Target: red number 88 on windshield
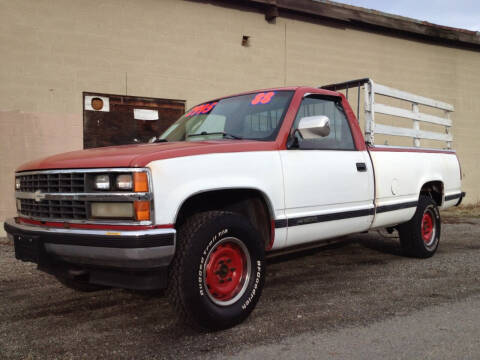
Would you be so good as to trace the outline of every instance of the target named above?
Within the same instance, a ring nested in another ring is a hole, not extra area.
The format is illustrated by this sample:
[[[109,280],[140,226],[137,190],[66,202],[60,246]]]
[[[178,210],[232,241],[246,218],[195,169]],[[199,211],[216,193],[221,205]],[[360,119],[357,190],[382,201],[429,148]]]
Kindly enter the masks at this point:
[[[251,105],[266,104],[268,104],[272,99],[275,94],[275,92],[268,92],[266,93],[258,93],[251,102]]]

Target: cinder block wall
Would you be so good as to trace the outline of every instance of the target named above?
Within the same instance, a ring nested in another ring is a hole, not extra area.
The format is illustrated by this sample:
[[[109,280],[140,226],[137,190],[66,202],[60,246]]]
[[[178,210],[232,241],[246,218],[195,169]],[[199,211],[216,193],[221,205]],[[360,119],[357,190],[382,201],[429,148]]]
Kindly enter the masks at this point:
[[[455,106],[454,121],[455,146],[462,162],[464,189],[468,192],[467,203],[479,202],[480,158],[478,115],[480,111],[480,52],[449,47],[297,19],[278,18],[275,24],[266,23],[263,14],[202,3],[177,0],[102,0],[64,1],[0,0],[0,154],[0,221],[15,214],[14,187],[14,169],[23,162],[48,155],[82,148],[82,91],[89,91],[187,100],[187,106],[218,96],[250,89],[287,85],[315,85],[369,76],[381,83],[448,102]],[[241,47],[242,35],[250,36],[250,47]]]

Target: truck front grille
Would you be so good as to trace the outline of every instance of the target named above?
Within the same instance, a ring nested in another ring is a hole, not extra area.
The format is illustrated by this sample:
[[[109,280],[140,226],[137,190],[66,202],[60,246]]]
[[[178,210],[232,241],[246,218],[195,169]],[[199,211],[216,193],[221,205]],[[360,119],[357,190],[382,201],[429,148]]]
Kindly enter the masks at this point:
[[[44,193],[81,193],[85,192],[85,173],[79,172],[65,173],[43,173],[24,175],[18,174],[17,176],[20,180],[20,191],[25,192],[34,192],[38,190]]]
[[[91,213],[91,203],[127,202],[144,201],[152,201],[153,196],[151,191],[139,192],[117,189],[115,185],[118,175],[140,172],[148,173],[149,169],[115,168],[85,168],[83,169],[65,169],[16,172],[15,188],[16,204],[18,216],[40,221],[59,222],[98,223],[113,222],[133,224],[139,223],[150,224],[151,220],[141,220],[137,221],[134,217],[122,218],[118,216],[105,214],[105,217],[94,217]],[[115,184],[108,189],[102,190],[94,189],[95,179],[99,174],[109,176],[110,184]]]
[[[49,219],[74,219],[83,220],[87,219],[87,201],[67,200],[43,200],[39,203],[32,199],[20,199],[21,205],[19,212],[22,215],[36,218]]]

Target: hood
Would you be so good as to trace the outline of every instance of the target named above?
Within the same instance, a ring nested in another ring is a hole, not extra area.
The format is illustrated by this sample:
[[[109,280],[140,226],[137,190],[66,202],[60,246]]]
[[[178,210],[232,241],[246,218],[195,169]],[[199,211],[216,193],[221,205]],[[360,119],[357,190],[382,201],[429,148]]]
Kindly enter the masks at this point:
[[[273,142],[268,142],[248,140],[218,140],[216,141],[205,141],[161,143],[126,145],[98,148],[69,152],[51,156],[26,163],[19,167],[16,171],[42,170],[53,169],[94,168],[133,167],[144,167],[152,161],[179,157],[216,153],[256,151],[262,151],[275,150],[277,145]]]

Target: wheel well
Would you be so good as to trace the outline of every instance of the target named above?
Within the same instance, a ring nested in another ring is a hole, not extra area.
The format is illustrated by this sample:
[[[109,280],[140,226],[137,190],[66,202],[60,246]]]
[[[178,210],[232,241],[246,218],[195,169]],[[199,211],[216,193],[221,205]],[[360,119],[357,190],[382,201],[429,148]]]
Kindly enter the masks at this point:
[[[259,232],[264,240],[266,249],[271,245],[272,233],[272,226],[273,214],[270,209],[264,195],[259,190],[245,189],[228,189],[226,190],[217,190],[200,193],[192,196],[183,203],[177,215],[175,227],[181,226],[187,218],[198,212],[217,210],[226,210],[244,215]]]
[[[421,189],[420,194],[428,195],[429,196],[434,200],[438,207],[442,205],[443,193],[444,187],[442,182],[440,181],[432,181],[423,185]]]

